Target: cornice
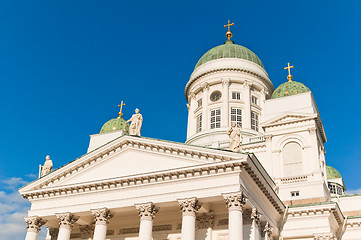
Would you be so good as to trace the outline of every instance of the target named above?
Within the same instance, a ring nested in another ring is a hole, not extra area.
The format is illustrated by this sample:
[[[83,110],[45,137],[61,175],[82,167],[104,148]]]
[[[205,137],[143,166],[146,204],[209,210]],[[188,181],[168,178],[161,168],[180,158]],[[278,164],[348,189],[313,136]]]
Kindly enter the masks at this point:
[[[266,84],[268,88],[273,90],[274,88],[272,82],[268,79],[259,74],[256,73],[250,70],[245,69],[241,68],[215,68],[217,69],[213,69],[200,74],[190,79],[187,84],[185,88],[185,95],[187,102],[188,100],[187,93],[188,91],[190,86],[196,81],[202,77],[204,77],[211,74],[216,73],[229,71],[234,72],[239,72],[243,73],[256,77],[260,79]]]
[[[331,202],[325,202],[327,203],[322,203],[318,205],[314,205],[296,206],[292,206],[288,212],[288,216],[294,217],[313,216],[318,216],[326,214],[332,214],[335,218],[338,224],[342,224],[344,221],[344,217],[337,203]]]

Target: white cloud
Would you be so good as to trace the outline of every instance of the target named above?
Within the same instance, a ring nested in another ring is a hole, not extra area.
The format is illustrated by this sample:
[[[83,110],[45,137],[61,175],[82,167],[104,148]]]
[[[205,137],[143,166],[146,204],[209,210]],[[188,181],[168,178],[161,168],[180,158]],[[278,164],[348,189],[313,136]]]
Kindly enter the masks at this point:
[[[0,227],[1,239],[21,240],[25,240],[26,229],[26,225],[24,219],[30,206],[30,204],[28,200],[22,198],[18,192],[17,188],[28,183],[20,177],[11,177],[13,178],[4,179],[0,180]],[[43,229],[40,234],[38,239],[44,239],[45,237],[46,230]]]

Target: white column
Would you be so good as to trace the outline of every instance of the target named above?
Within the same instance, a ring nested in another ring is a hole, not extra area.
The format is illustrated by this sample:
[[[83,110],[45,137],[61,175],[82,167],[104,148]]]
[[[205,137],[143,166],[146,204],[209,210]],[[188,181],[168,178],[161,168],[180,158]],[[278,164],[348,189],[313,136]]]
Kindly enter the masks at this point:
[[[74,223],[80,218],[71,213],[69,211],[68,213],[58,214],[56,215],[58,219],[59,223],[59,231],[58,235],[57,240],[70,240],[71,231],[74,224]]]
[[[192,92],[193,93],[190,93],[188,101],[190,102],[187,104],[188,110],[188,122],[187,135],[187,139],[196,133],[196,126],[197,122],[196,117],[194,114],[194,112],[197,107],[196,99],[196,95]]]
[[[260,225],[260,221],[261,215],[257,210],[256,208],[252,208],[251,218],[252,220],[251,233],[250,240],[260,240],[260,231],[259,229]]]
[[[113,217],[113,214],[110,213],[109,209],[105,208],[100,208],[102,209],[97,209],[91,210],[92,214],[94,218],[95,223],[95,227],[94,231],[93,240],[104,240],[106,239],[107,227],[108,223],[109,225],[109,219]]]
[[[221,113],[223,118],[222,121],[222,127],[226,128],[229,127],[230,127],[229,122],[229,91],[230,79],[226,79],[222,81],[222,95],[223,93],[222,102],[222,110],[223,112]]]
[[[138,211],[140,219],[140,221],[139,240],[152,240],[152,235],[153,219],[155,215],[158,211],[159,209],[155,207],[154,203],[149,202],[151,203],[140,204],[136,204],[135,206]]]
[[[184,240],[195,240],[195,230],[196,212],[198,211],[202,204],[195,197],[193,198],[189,198],[177,200],[181,208],[182,216],[182,226],[181,239]]]
[[[223,194],[223,197],[226,202],[227,208],[228,206],[229,216],[229,234],[228,239],[231,240],[243,240],[243,215],[242,217],[243,206],[245,203],[246,199],[243,193],[244,192],[237,192],[233,193]]]
[[[46,220],[44,220],[37,216],[34,216],[30,217],[26,217],[24,218],[27,225],[27,233],[25,239],[26,240],[36,240],[39,232],[41,228],[41,226],[45,224],[46,222]]]
[[[242,128],[247,129],[251,129],[251,95],[250,91],[251,83],[247,81],[246,80],[243,84],[243,88],[244,88],[242,96],[242,100],[244,101],[244,112],[242,112],[243,118],[242,124]]]
[[[202,131],[204,130],[208,130],[210,129],[210,125],[208,115],[209,115],[208,112],[209,92],[209,87],[208,83],[204,83],[202,86],[203,93],[202,100],[202,120],[203,122],[202,127]]]
[[[269,225],[268,221],[265,226],[263,232],[264,230],[265,236],[265,240],[271,240],[272,238],[272,234],[273,228]]]

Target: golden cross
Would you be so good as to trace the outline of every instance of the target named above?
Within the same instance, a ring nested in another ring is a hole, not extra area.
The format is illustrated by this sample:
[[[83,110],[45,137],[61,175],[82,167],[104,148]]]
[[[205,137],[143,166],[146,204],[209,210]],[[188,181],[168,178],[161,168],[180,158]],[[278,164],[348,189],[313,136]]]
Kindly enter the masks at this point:
[[[288,73],[289,73],[287,77],[289,81],[292,81],[292,77],[293,78],[290,71],[291,68],[294,68],[294,66],[290,66],[290,63],[288,63],[288,67],[285,67],[284,70],[288,69]]]
[[[120,111],[118,115],[119,115],[120,119],[121,118],[123,114],[122,111],[122,107],[126,105],[122,100],[120,105],[117,106],[120,107]]]
[[[228,24],[223,26],[226,27],[224,28],[228,27],[228,31],[230,31],[230,26],[233,26],[234,24],[233,22],[231,25],[230,20],[228,20]]]

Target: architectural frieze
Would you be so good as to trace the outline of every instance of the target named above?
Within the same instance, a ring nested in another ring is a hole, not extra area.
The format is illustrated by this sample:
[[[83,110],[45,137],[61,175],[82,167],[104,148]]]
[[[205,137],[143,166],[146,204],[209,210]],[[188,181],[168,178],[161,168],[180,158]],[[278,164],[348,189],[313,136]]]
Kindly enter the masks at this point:
[[[305,216],[320,215],[329,214],[334,216],[338,224],[342,224],[344,220],[344,218],[337,204],[332,202],[333,203],[329,203],[329,205],[320,205],[320,206],[316,208],[313,205],[313,208],[293,209],[288,212],[288,217],[296,218]],[[330,205],[332,205],[334,206],[330,206]]]
[[[196,216],[196,226],[198,229],[202,229],[213,228],[214,222],[214,216],[215,216],[213,212],[208,212],[210,213],[204,213]]]

